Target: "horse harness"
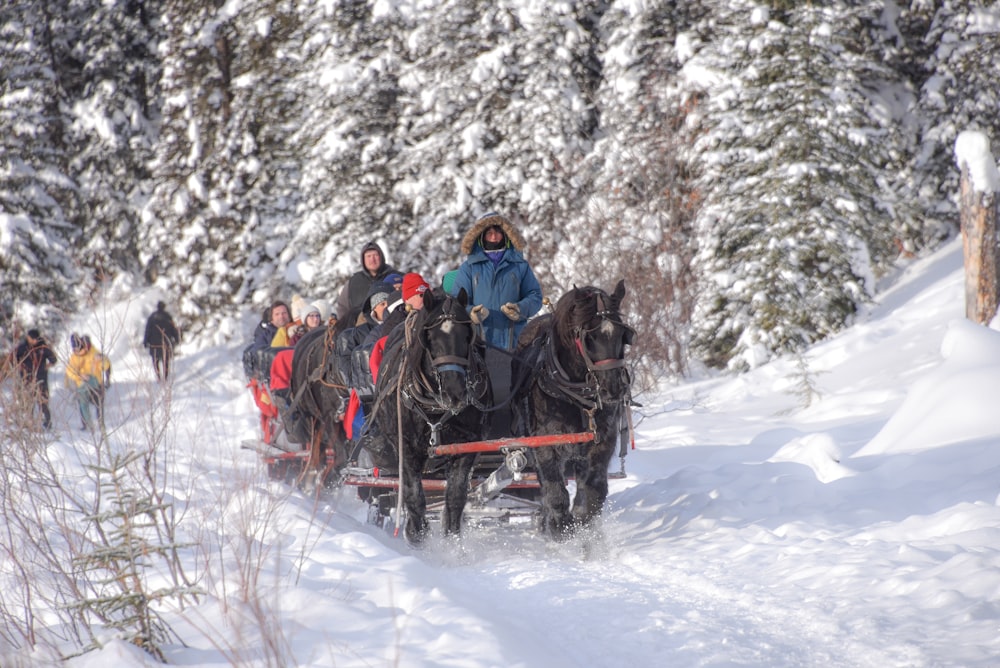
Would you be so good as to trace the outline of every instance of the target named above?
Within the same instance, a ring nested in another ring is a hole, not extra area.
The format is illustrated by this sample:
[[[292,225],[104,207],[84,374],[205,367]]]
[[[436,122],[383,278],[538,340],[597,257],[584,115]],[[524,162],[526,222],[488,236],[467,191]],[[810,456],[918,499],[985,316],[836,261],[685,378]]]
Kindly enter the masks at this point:
[[[573,339],[577,351],[583,360],[587,371],[585,378],[579,381],[573,380],[559,362],[552,331],[547,332],[540,345],[540,350],[536,354],[541,365],[541,372],[537,378],[537,384],[540,390],[548,396],[557,400],[566,400],[578,406],[587,419],[588,429],[595,430],[594,414],[605,407],[601,395],[601,382],[596,372],[624,368],[626,364],[624,358],[611,358],[594,361],[586,351],[585,337],[590,333],[597,330],[601,325],[592,328],[576,327],[573,331]],[[617,312],[609,308],[602,293],[595,294],[598,309],[595,315],[601,318],[602,323],[608,321],[626,329],[626,341],[630,344],[635,331],[612,316],[618,316]],[[630,396],[624,396],[618,403],[629,404]]]
[[[430,446],[435,448],[439,443],[439,435],[442,428],[457,412],[442,406],[436,398],[433,384],[419,365],[406,372],[405,365],[401,364],[396,384],[398,397],[406,407],[419,415],[431,429]],[[431,358],[430,362],[438,388],[440,390],[440,373],[444,371],[455,371],[466,377],[467,397],[474,397],[475,380],[471,380],[468,371],[472,369],[480,369],[482,364],[475,352],[475,347],[470,344],[468,356],[443,355]],[[405,333],[404,343],[400,354],[404,355],[420,340],[415,331],[417,319],[412,314],[404,321]],[[427,330],[440,326],[447,322],[458,322],[455,315],[444,313],[422,329]],[[372,411],[373,416],[378,409],[383,395],[380,394]],[[430,415],[440,413],[440,418],[435,421]]]

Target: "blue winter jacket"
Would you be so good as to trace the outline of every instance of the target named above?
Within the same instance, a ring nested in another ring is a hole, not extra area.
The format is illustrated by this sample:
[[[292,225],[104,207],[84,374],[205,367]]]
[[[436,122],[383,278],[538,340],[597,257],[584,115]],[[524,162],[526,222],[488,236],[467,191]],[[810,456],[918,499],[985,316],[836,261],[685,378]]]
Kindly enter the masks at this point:
[[[451,290],[455,296],[463,287],[469,296],[469,306],[483,304],[490,312],[483,324],[484,335],[488,344],[507,350],[512,350],[527,319],[539,312],[542,302],[542,294],[540,284],[521,252],[512,247],[508,247],[499,263],[494,265],[477,242],[465,261],[459,268]],[[521,319],[515,323],[501,312],[501,306],[509,302],[517,304],[520,310]]]

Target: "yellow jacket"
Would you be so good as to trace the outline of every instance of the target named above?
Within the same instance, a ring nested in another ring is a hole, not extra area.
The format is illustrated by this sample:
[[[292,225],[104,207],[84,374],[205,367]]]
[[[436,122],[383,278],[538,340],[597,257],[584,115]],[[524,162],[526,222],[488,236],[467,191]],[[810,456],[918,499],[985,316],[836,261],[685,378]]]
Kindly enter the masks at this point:
[[[78,387],[86,382],[88,378],[95,377],[100,385],[106,380],[110,380],[111,363],[96,348],[91,347],[83,353],[72,352],[66,366],[66,382],[68,386],[72,382]]]
[[[289,347],[295,344],[291,341],[294,339],[298,329],[303,326],[299,320],[291,322],[284,326],[278,329],[271,342],[271,347],[277,348],[284,347]]]

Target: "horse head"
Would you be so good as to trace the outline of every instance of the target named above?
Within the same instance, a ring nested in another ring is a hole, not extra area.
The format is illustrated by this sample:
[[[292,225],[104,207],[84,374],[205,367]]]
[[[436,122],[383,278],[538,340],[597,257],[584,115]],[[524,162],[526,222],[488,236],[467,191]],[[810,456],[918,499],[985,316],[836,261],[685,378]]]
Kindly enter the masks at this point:
[[[466,292],[463,288],[455,298],[440,291],[428,291],[424,293],[424,306],[418,313],[414,325],[420,345],[412,347],[421,357],[413,362],[420,365],[421,375],[427,380],[425,389],[429,390],[438,408],[455,413],[469,406],[475,398],[474,378],[475,330],[466,309],[468,301]]]
[[[554,319],[555,336],[559,342],[557,355],[561,366],[573,380],[594,379],[602,401],[620,401],[626,396],[631,382],[625,360],[626,346],[633,344],[635,330],[623,321],[620,309],[626,290],[622,279],[611,295],[596,287],[574,288],[560,299],[555,308]]]

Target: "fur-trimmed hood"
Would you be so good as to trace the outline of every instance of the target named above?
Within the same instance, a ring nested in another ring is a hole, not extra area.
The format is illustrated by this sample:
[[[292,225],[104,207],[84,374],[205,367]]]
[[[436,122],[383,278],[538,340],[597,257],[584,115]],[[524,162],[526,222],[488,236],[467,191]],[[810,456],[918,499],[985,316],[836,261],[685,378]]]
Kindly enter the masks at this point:
[[[491,226],[499,226],[515,250],[523,252],[525,245],[524,239],[511,222],[504,217],[494,212],[490,212],[479,218],[464,236],[461,245],[461,251],[463,255],[470,255],[483,232]]]

